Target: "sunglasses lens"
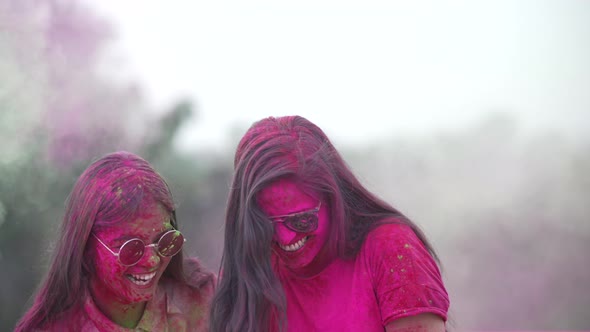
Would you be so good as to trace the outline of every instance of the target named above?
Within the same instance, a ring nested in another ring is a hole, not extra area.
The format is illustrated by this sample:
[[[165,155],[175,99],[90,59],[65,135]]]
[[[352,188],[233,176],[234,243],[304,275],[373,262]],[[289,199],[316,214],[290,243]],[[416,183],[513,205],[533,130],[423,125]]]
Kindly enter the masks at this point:
[[[159,252],[162,256],[169,257],[176,255],[181,249],[184,243],[184,239],[183,234],[176,230],[174,230],[166,233],[162,236],[158,243],[158,248]]]
[[[127,265],[132,265],[138,262],[142,258],[145,248],[144,243],[138,239],[134,239],[127,242],[120,248],[119,255],[119,259],[122,264]]]
[[[289,226],[292,230],[298,232],[305,233],[313,231],[317,229],[318,221],[318,217],[313,213],[307,213],[305,214],[289,217],[285,220],[285,224]]]

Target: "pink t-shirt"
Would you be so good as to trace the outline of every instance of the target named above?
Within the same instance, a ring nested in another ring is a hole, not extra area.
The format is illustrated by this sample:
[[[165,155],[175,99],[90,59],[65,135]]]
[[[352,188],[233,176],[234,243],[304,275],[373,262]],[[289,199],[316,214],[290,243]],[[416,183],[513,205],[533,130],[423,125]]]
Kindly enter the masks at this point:
[[[279,266],[275,269],[286,293],[287,305],[288,331],[384,331],[384,326],[396,319],[423,313],[434,313],[446,321],[449,304],[449,298],[442,281],[440,272],[435,262],[411,229],[407,225],[393,224],[384,224],[370,232],[357,256],[350,260],[337,259],[317,275],[309,278],[298,278]]]

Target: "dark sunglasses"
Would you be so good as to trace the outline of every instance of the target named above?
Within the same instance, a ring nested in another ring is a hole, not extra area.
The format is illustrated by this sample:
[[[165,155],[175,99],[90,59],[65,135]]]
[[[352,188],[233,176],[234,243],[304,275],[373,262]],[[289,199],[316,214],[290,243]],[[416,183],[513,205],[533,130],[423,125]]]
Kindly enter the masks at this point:
[[[317,207],[311,210],[304,211],[296,213],[285,215],[275,216],[269,217],[273,223],[282,223],[289,229],[295,232],[304,233],[312,232],[316,230],[318,226],[318,215],[321,205],[321,200]]]
[[[146,248],[152,247],[156,247],[159,255],[163,257],[171,257],[179,253],[183,245],[186,240],[180,231],[172,229],[164,233],[156,243],[146,245],[141,239],[135,238],[126,241],[120,248],[118,253],[116,253],[93,233],[93,236],[107,249],[115,256],[116,256],[121,264],[127,266],[131,266],[137,264],[143,256]]]

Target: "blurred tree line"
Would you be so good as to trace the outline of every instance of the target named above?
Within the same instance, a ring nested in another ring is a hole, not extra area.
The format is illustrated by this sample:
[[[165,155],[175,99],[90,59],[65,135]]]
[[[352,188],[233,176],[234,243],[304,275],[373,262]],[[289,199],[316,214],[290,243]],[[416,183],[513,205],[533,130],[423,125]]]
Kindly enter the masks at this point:
[[[557,133],[523,135],[518,122],[506,113],[498,113],[461,132],[435,133],[412,139],[391,137],[365,147],[341,147],[341,151],[363,182],[422,226],[441,256],[444,277],[451,297],[451,318],[456,330],[555,329],[567,330],[590,329],[590,272],[585,257],[590,250],[590,208],[587,202],[590,195],[590,141],[570,141]],[[198,112],[190,101],[182,100],[163,111],[155,112],[146,104],[140,88],[131,83],[114,80],[105,71],[113,71],[113,65],[104,65],[105,49],[113,36],[108,25],[75,1],[0,0],[0,331],[9,331],[28,306],[30,298],[46,268],[67,195],[77,177],[90,162],[108,152],[119,150],[135,152],[151,162],[170,184],[177,202],[179,220],[187,238],[188,255],[199,256],[210,269],[217,271],[221,253],[223,214],[231,173],[233,151],[188,155],[179,153],[172,147],[176,134],[186,120]]]
[[[178,207],[178,216],[182,227],[188,238],[187,249],[189,255],[199,255],[209,268],[216,271],[220,245],[210,234],[220,234],[221,222],[219,213],[225,204],[230,164],[213,156],[197,157],[178,154],[172,146],[176,134],[184,122],[197,111],[191,101],[181,101],[164,111],[155,112],[146,105],[139,87],[132,83],[117,81],[104,73],[104,51],[113,37],[109,26],[75,1],[2,1],[0,5],[0,331],[9,331],[30,304],[29,299],[47,267],[53,241],[63,213],[64,202],[75,180],[89,163],[110,151],[125,150],[137,153],[152,163],[171,185]],[[203,226],[201,220],[208,220],[208,227]]]

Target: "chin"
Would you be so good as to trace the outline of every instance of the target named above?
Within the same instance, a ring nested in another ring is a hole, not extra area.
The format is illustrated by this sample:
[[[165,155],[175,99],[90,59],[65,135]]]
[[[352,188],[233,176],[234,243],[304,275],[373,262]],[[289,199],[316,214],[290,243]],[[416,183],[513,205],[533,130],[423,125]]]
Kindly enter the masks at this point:
[[[313,259],[308,257],[292,257],[295,256],[291,253],[286,253],[284,252],[280,254],[280,259],[283,265],[288,268],[292,270],[303,269],[309,266],[310,266],[313,261]]]
[[[139,296],[138,297],[139,300],[136,302],[144,302],[148,301],[152,299],[154,294],[152,291],[151,293],[147,294],[143,294]]]
[[[128,291],[124,297],[129,303],[137,303],[149,301],[154,295],[158,284],[158,280],[154,280],[153,284],[146,287],[139,287],[133,284],[129,285]]]

